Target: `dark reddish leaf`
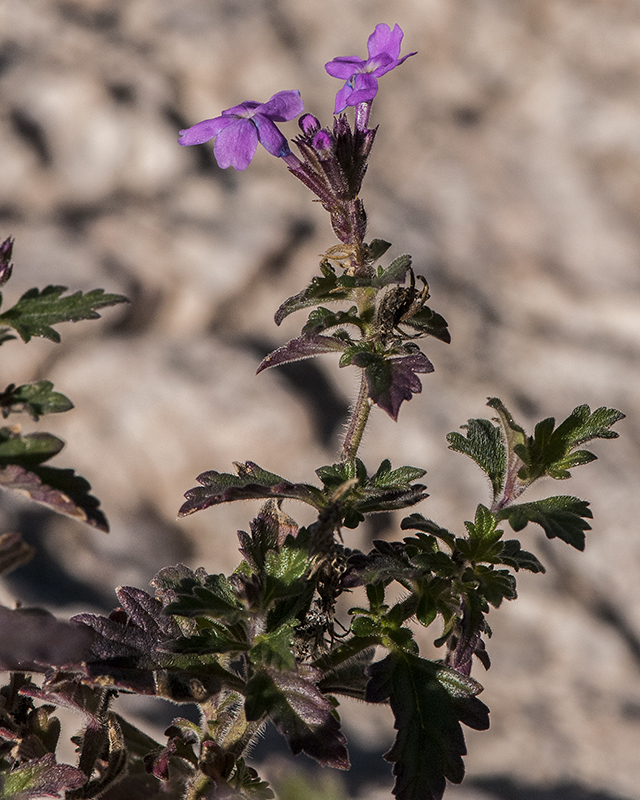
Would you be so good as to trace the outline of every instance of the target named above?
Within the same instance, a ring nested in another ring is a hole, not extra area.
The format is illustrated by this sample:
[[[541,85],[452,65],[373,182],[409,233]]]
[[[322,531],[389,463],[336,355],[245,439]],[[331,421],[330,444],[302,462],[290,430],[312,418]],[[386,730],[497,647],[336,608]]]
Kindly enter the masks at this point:
[[[287,344],[270,353],[261,363],[257,370],[257,374],[268,368],[282,364],[300,360],[331,352],[342,352],[346,343],[337,337],[318,335],[304,336],[290,340]]]
[[[422,384],[416,373],[426,374],[434,371],[434,367],[428,358],[422,353],[415,353],[385,360],[386,370],[382,376],[380,365],[372,365],[366,369],[369,386],[369,395],[375,404],[384,410],[392,419],[397,420],[398,415],[402,402],[410,400],[413,394],[422,392]]]
[[[279,671],[266,668],[255,674],[248,684],[245,711],[248,719],[256,720],[266,713],[279,731],[287,740],[292,751],[296,755],[303,752],[325,766],[341,769],[350,767],[345,736],[340,732],[340,725],[331,702],[318,688],[317,683],[322,676],[322,671],[307,665],[300,665],[296,671]]]
[[[0,776],[0,796],[14,800],[36,800],[49,797],[58,798],[61,791],[79,788],[86,782],[86,776],[78,769],[66,764],[57,764],[54,754],[50,753],[40,758],[32,760],[11,771]]]
[[[277,475],[270,473],[249,461],[242,464],[236,464],[238,475],[211,470],[200,474],[196,479],[202,486],[191,489],[184,494],[187,500],[180,509],[179,516],[185,516],[213,505],[247,499],[288,498],[305,502],[316,508],[324,507],[323,493],[317,488],[307,484],[291,483]]]
[[[44,466],[37,466],[27,469],[16,464],[9,464],[0,468],[0,487],[25,494],[35,501],[43,504],[56,511],[84,522],[107,533],[109,529],[106,518],[99,508],[99,501],[88,493],[91,488],[89,483],[69,469],[61,469]]]
[[[89,650],[92,638],[90,632],[57,620],[47,611],[40,609],[23,609],[13,610],[0,606],[0,669],[42,671],[51,666],[64,666],[80,662]]]

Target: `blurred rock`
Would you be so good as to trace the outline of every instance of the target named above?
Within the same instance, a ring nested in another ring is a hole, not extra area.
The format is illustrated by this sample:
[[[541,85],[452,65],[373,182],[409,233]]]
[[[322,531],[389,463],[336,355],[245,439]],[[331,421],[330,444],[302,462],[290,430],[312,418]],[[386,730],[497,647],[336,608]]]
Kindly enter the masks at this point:
[[[250,459],[289,477],[312,481],[314,468],[335,458],[341,429],[340,411],[355,396],[355,381],[323,356],[314,375],[321,390],[275,371],[253,377],[261,356],[297,332],[303,316],[295,315],[277,329],[271,320],[279,303],[305,285],[333,238],[322,210],[274,158],[260,150],[246,174],[218,170],[209,145],[185,150],[176,145],[177,131],[248,98],[265,100],[279,89],[300,88],[308,110],[329,122],[337,85],[321,66],[336,55],[365,54],[367,37],[379,21],[402,25],[407,49],[420,53],[382,80],[372,119],[381,125],[363,193],[372,235],[394,242],[390,255],[412,252],[416,271],[429,279],[433,305],[450,323],[453,345],[426,344],[437,373],[425,377],[423,394],[402,408],[399,425],[374,412],[361,455],[374,468],[383,457],[427,467],[430,497],[422,512],[457,530],[487,493],[476,469],[446,449],[444,434],[483,414],[486,396],[499,396],[528,425],[543,416],[565,416],[578,404],[617,406],[627,414],[619,441],[596,446],[602,460],[575,475],[569,492],[593,501],[594,528],[583,556],[555,542],[545,548],[548,575],[522,578],[519,601],[492,615],[494,668],[481,679],[492,714],[492,730],[469,736],[469,778],[509,774],[513,786],[580,784],[594,796],[637,796],[640,737],[640,540],[635,534],[638,519],[640,359],[640,102],[640,10],[635,0],[524,0],[520,1],[396,0],[391,18],[387,4],[325,1],[322,7],[296,0],[60,0],[4,0],[0,7],[0,237],[15,235],[14,276],[4,291],[7,303],[32,286],[58,283],[85,290],[98,286],[130,295],[132,307],[106,311],[101,322],[65,327],[62,344],[12,342],[3,347],[7,382],[50,378],[75,401],[76,410],[46,423],[70,443],[57,462],[87,475],[113,524],[109,538],[65,520],[41,521],[43,545],[63,554],[61,583],[77,575],[103,599],[115,584],[148,582],[163,558],[225,571],[236,566],[236,530],[248,526],[253,505],[215,509],[175,522],[182,496],[204,469],[230,470],[232,461]],[[494,790],[479,787],[450,794],[476,800]],[[323,425],[313,424],[319,405],[324,409]],[[346,723],[360,726],[362,707]]]

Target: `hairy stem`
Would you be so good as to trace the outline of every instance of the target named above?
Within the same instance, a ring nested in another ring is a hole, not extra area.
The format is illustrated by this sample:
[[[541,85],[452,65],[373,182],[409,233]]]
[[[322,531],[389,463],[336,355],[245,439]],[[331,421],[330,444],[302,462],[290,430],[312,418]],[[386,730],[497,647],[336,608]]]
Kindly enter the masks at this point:
[[[347,461],[355,459],[368,419],[371,407],[371,402],[368,395],[368,383],[365,371],[362,371],[361,383],[359,393],[352,409],[348,425],[343,444],[341,456],[341,461]]]

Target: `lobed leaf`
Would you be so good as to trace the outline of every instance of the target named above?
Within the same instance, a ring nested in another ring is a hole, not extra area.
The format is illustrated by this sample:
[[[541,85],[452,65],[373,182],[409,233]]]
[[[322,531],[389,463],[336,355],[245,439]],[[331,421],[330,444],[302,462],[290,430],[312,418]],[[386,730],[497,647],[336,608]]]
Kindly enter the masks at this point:
[[[36,421],[42,416],[49,413],[60,413],[74,408],[72,402],[63,394],[53,391],[53,383],[45,380],[16,387],[14,384],[10,384],[0,395],[0,409],[4,419],[11,413],[26,411],[32,419]]]
[[[77,789],[85,784],[86,776],[81,770],[66,764],[57,764],[54,753],[48,753],[41,757],[33,759],[12,770],[6,772],[0,776],[0,797],[12,800],[38,800],[42,798],[58,798],[61,791]]]
[[[330,352],[342,352],[346,346],[344,341],[334,336],[325,336],[318,334],[312,334],[293,339],[283,346],[274,351],[265,357],[257,369],[257,374],[268,368],[305,359]]]
[[[323,497],[319,489],[307,484],[294,484],[272,473],[268,472],[249,461],[242,464],[236,464],[238,475],[213,471],[204,472],[196,478],[202,486],[191,489],[184,494],[187,500],[179,510],[179,516],[185,516],[213,505],[248,499],[286,498],[298,500],[309,504],[316,508],[323,508]]]
[[[449,433],[446,437],[451,450],[467,455],[486,473],[491,482],[494,498],[498,496],[503,488],[507,462],[507,454],[500,429],[487,419],[469,419],[464,428],[466,432],[464,436],[457,432]]]
[[[32,289],[26,292],[14,306],[0,315],[0,325],[8,325],[16,331],[26,343],[34,336],[46,338],[56,342],[60,342],[60,334],[50,326],[67,321],[76,321],[99,318],[98,309],[126,302],[128,298],[115,294],[105,294],[101,288],[83,294],[80,290],[71,295],[62,296],[68,288],[61,286],[48,286],[44,290]]]
[[[460,783],[465,775],[462,756],[467,753],[460,721],[477,729],[486,729],[488,725],[488,709],[474,696],[480,689],[476,682],[462,676],[454,681],[450,670],[406,652],[395,652],[368,668],[370,678],[365,698],[370,702],[383,702],[389,700],[395,719],[395,727],[398,732],[393,748],[385,755],[385,759],[394,763],[393,771],[396,778],[393,794],[400,800],[441,800],[445,790],[447,779],[454,783]],[[438,677],[443,668],[446,673]]]
[[[109,531],[107,519],[99,508],[100,502],[89,493],[91,486],[85,479],[77,475],[70,469],[62,469],[38,465],[31,468],[26,468],[14,463],[10,463],[5,466],[0,466],[0,487],[23,494],[55,511],[77,519],[105,532]]]
[[[368,394],[371,400],[388,414],[396,422],[402,402],[412,399],[413,394],[422,392],[422,385],[417,373],[425,374],[434,372],[434,368],[431,362],[423,353],[419,352],[389,358],[375,353],[360,351],[353,355],[351,362],[365,370],[368,386]]]
[[[506,507],[497,513],[498,520],[507,519],[515,532],[521,530],[530,522],[538,523],[544,530],[548,539],[559,538],[579,550],[583,550],[585,545],[585,531],[592,528],[584,519],[591,519],[593,515],[588,507],[590,503],[571,496],[555,496],[528,503],[518,504]]]
[[[322,676],[321,670],[306,665],[299,665],[296,670],[282,671],[266,668],[255,673],[249,681],[246,691],[245,712],[248,720],[257,720],[266,714],[287,741],[294,755],[303,752],[323,765],[339,769],[349,769],[349,761],[345,738],[340,729],[340,725],[331,702],[319,689],[317,684]]]

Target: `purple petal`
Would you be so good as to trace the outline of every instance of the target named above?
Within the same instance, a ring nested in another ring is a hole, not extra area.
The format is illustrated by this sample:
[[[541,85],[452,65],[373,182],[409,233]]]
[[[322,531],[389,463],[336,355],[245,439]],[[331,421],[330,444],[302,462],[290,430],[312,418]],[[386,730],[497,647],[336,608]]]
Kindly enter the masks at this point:
[[[261,114],[258,114],[252,119],[257,129],[258,140],[269,153],[277,157],[282,157],[291,152],[288,143],[286,139],[274,123],[267,117]]]
[[[349,99],[353,90],[351,86],[346,82],[343,87],[338,92],[336,95],[334,114],[337,114],[341,112],[350,104]]]
[[[258,133],[253,121],[246,119],[234,119],[232,124],[224,128],[215,139],[214,154],[219,167],[225,169],[231,166],[240,171],[246,169],[255,154],[258,141]]]
[[[202,121],[187,129],[179,131],[180,138],[179,144],[186,146],[201,144],[218,135],[224,129],[235,121],[234,117],[220,116],[215,118]]]
[[[252,111],[260,107],[262,105],[257,101],[244,101],[244,102],[223,111],[222,116],[235,116],[246,117],[248,112]]]
[[[298,90],[286,90],[274,94],[267,102],[260,106],[257,113],[272,120],[281,121],[288,121],[299,115],[304,109],[304,104]]]
[[[336,95],[334,114],[338,114],[348,106],[355,106],[363,102],[369,102],[376,96],[378,89],[378,83],[376,78],[373,74],[365,73],[356,74],[353,81],[348,81]]]
[[[377,25],[374,31],[369,38],[367,46],[370,60],[385,53],[394,60],[398,59],[400,52],[403,36],[403,32],[396,23],[392,31],[386,23],[382,23]]]
[[[410,53],[397,60],[391,61],[389,63],[385,63],[386,59],[380,58],[379,61],[381,62],[379,66],[373,70],[371,74],[377,77],[379,77],[384,74],[400,65],[408,58],[413,55],[417,54],[417,51]]]
[[[354,74],[360,71],[364,66],[366,62],[356,56],[351,57],[338,57],[325,64],[325,70],[332,76],[340,79],[347,80]]]

